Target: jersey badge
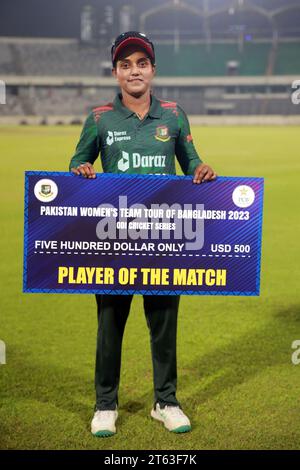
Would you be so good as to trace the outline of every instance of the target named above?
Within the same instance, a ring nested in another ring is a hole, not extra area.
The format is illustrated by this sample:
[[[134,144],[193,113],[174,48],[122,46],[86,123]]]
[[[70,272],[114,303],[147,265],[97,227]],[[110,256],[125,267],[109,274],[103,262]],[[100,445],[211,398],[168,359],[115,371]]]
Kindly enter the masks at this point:
[[[163,125],[164,126],[159,126],[156,128],[156,132],[155,139],[159,140],[160,141],[165,142],[170,140],[169,130],[167,126]]]

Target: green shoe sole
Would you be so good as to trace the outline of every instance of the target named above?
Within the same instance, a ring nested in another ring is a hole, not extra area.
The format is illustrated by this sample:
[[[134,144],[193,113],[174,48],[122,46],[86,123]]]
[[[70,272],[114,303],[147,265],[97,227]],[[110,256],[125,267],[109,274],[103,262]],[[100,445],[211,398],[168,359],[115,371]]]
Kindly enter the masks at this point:
[[[110,437],[114,435],[115,435],[115,433],[108,430],[102,430],[100,431],[99,431],[95,433],[93,433],[93,436],[98,437]]]
[[[178,433],[185,433],[191,431],[191,426],[185,425],[186,426],[181,426],[171,431],[171,432]]]

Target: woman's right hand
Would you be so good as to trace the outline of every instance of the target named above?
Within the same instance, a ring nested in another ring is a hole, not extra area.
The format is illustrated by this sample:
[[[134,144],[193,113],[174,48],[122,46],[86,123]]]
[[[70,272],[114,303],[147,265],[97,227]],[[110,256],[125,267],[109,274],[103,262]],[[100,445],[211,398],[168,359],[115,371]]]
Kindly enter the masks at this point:
[[[75,174],[76,175],[80,175],[86,178],[96,178],[96,174],[93,166],[91,163],[87,162],[87,163],[82,164],[77,167],[71,168],[71,172]]]

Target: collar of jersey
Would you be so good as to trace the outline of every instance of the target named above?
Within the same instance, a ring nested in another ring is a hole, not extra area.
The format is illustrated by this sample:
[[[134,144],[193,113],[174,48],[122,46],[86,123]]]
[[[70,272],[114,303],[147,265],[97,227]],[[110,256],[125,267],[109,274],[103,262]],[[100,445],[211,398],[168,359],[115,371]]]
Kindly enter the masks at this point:
[[[151,95],[151,103],[148,115],[149,116],[153,118],[160,118],[162,115],[162,111],[159,100],[152,94]],[[121,112],[124,117],[125,118],[126,118],[135,114],[134,112],[123,105],[122,102],[121,97],[122,97],[121,93],[118,93],[115,98],[114,101],[114,108]]]

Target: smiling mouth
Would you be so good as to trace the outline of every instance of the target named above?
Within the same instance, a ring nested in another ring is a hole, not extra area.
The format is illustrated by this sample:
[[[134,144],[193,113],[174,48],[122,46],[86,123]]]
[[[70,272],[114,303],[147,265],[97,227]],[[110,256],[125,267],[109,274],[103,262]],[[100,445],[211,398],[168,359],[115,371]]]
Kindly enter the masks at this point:
[[[131,79],[133,80],[129,80],[129,82],[136,82],[137,81],[142,82],[142,80],[140,79]]]

